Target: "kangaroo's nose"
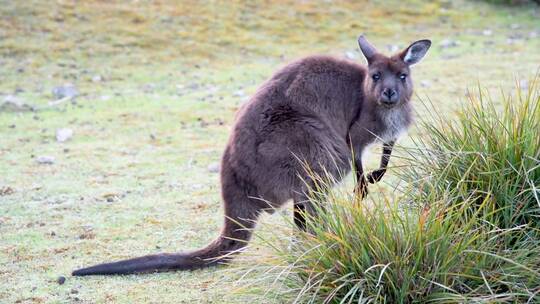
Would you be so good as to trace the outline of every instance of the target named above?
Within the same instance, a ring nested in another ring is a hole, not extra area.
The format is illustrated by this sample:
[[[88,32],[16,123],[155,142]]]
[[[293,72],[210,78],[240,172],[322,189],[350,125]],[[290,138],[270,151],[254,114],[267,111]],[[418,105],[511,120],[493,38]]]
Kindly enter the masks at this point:
[[[392,98],[395,94],[396,96],[396,91],[393,89],[386,89],[383,91],[383,95],[387,97],[389,99],[387,100],[392,100]]]
[[[392,106],[396,104],[398,101],[398,94],[396,90],[388,88],[387,88],[383,90],[382,95],[380,101],[384,104],[388,106]]]

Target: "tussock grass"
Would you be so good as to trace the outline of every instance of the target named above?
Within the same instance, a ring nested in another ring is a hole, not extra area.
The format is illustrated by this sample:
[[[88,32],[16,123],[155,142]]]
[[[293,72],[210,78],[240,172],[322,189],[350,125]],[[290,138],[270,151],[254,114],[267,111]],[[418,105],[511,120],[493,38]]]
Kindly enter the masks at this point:
[[[514,95],[503,93],[499,103],[481,90],[476,94],[469,94],[468,101],[455,120],[449,120],[445,117],[433,115],[421,122],[427,135],[416,142],[422,148],[415,150],[402,177],[412,182],[418,190],[418,195],[429,195],[433,192],[443,193],[448,189],[454,189],[460,199],[470,196],[477,198],[481,201],[488,196],[499,210],[493,224],[505,229],[525,225],[540,228],[540,90],[537,77],[526,92],[518,87]]]
[[[351,204],[354,198],[342,193],[331,193],[324,202],[324,208],[318,207],[318,218],[309,220],[308,232],[296,232],[292,242],[287,238],[264,240],[273,251],[246,272],[243,268],[240,282],[250,293],[255,288],[263,288],[265,297],[273,296],[294,303],[460,303],[469,302],[482,303],[511,302],[520,303],[540,300],[537,295],[540,282],[539,258],[535,251],[539,243],[530,241],[519,248],[502,250],[498,245],[507,233],[513,232],[484,224],[493,220],[498,211],[489,196],[480,203],[468,199],[458,204],[447,204],[457,199],[449,196],[442,200],[431,201],[422,208],[408,207],[404,202],[389,200],[374,201],[370,204],[359,205]]]

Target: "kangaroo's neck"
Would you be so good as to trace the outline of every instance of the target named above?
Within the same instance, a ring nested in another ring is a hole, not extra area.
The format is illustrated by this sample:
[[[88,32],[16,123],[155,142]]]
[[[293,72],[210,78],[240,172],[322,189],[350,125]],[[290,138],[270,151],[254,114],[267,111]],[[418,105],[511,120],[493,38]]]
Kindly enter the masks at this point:
[[[368,102],[363,111],[364,121],[368,121],[371,123],[366,123],[366,126],[373,135],[378,139],[384,142],[394,141],[406,132],[411,123],[413,118],[412,113],[412,107],[409,101],[396,106],[389,108],[381,105],[376,102]]]

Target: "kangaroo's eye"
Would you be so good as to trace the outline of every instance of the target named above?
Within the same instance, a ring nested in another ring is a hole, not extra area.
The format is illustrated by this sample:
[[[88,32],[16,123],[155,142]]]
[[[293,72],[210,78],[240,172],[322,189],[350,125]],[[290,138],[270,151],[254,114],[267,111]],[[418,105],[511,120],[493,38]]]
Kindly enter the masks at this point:
[[[399,77],[401,80],[405,80],[407,76],[408,75],[403,73],[399,75]]]
[[[381,76],[380,77],[380,73],[375,73],[377,74],[373,74],[372,77],[372,78],[375,82],[379,80]]]

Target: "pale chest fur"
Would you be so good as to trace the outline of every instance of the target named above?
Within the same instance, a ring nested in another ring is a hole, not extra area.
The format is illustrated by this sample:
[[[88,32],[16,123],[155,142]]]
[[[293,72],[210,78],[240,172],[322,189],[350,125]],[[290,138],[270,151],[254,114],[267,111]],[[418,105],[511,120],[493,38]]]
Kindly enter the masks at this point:
[[[377,139],[383,142],[387,142],[394,141],[401,136],[405,134],[410,124],[412,119],[411,114],[411,108],[405,106],[387,109],[380,109],[377,113],[378,125],[375,132]]]

